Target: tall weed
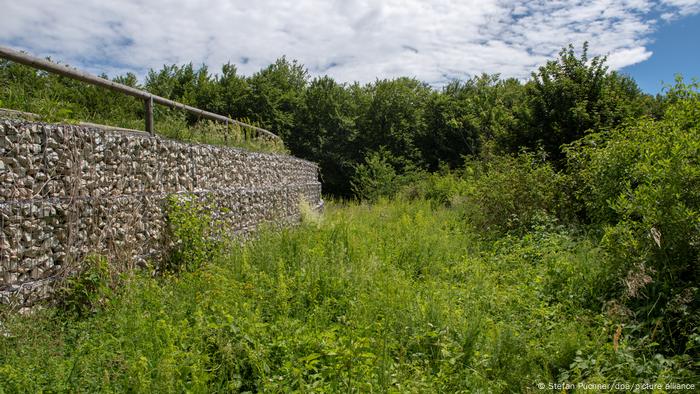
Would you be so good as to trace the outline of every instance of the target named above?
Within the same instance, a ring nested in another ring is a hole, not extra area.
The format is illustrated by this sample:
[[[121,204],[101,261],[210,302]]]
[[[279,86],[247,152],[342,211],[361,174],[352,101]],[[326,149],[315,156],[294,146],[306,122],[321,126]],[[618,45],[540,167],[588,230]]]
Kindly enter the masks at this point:
[[[619,378],[676,381],[693,377],[681,359],[643,364],[638,350],[627,341],[630,328],[624,328],[617,353],[613,346],[616,326],[600,313],[600,288],[595,284],[607,274],[601,250],[589,241],[551,228],[536,230],[524,236],[513,234],[495,243],[470,230],[452,208],[437,206],[425,200],[399,201],[327,207],[322,221],[308,221],[293,229],[266,229],[245,243],[232,243],[217,257],[193,270],[182,270],[176,275],[152,277],[144,273],[127,277],[108,303],[83,319],[64,321],[50,308],[28,318],[14,317],[4,322],[11,336],[0,336],[0,386],[7,392],[52,390],[56,391],[221,392],[243,391],[362,392],[385,391],[412,392],[533,392],[538,382],[570,381],[575,383]],[[646,366],[638,376],[632,365]]]

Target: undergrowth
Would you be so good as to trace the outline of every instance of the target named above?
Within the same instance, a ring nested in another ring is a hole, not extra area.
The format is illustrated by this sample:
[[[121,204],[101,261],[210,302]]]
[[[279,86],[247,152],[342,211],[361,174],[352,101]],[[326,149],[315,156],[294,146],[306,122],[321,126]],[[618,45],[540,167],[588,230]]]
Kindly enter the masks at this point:
[[[123,277],[112,292],[101,292],[100,307],[68,319],[63,309],[51,306],[28,317],[7,315],[2,318],[6,333],[0,337],[0,392],[260,392],[531,392],[542,382],[690,382],[698,380],[687,360],[662,356],[645,358],[628,328],[603,311],[608,268],[603,264],[605,252],[594,240],[553,225],[535,224],[523,235],[513,233],[495,240],[464,225],[464,218],[451,208],[421,200],[380,200],[374,205],[357,204],[328,206],[321,221],[316,216],[291,229],[264,229],[245,243],[230,243],[223,253],[212,255],[206,264],[153,277],[141,271]]]

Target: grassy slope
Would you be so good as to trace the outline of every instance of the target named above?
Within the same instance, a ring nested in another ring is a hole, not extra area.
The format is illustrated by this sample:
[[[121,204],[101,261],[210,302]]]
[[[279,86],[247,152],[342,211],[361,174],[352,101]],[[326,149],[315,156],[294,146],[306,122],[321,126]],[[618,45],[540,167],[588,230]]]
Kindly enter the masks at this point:
[[[7,109],[26,112],[37,115],[41,121],[52,123],[72,123],[87,122],[116,127],[138,130],[144,130],[145,117],[141,100],[85,83],[37,71],[27,67],[0,60],[0,116],[9,117],[1,109]],[[154,109],[154,122],[155,132],[164,137],[189,142],[238,147],[253,151],[281,153],[289,153],[283,142],[257,138],[256,132],[233,125],[228,126],[201,118],[194,124],[187,121],[186,111],[173,110],[157,105]]]
[[[495,241],[482,240],[466,226],[453,209],[431,207],[428,202],[381,202],[373,206],[331,206],[319,221],[309,220],[296,229],[263,232],[259,238],[242,246],[233,245],[227,255],[195,272],[155,279],[138,274],[125,278],[117,294],[112,295],[103,310],[85,319],[65,319],[58,310],[50,309],[29,318],[6,316],[5,325],[11,336],[0,338],[0,392],[36,392],[43,389],[94,392],[100,391],[171,392],[243,391],[410,392],[536,391],[537,382],[571,381],[608,382],[647,379],[643,368],[635,365],[623,337],[616,353],[613,341],[616,325],[599,315],[594,283],[606,275],[600,263],[600,251],[585,239],[542,227],[520,238],[508,237]],[[650,381],[673,380],[672,365],[662,366]]]

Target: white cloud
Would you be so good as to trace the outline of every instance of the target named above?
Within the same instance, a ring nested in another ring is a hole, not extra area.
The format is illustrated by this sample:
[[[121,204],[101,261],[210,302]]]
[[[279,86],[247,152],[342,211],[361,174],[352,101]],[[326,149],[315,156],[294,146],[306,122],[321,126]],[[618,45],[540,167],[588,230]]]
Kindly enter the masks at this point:
[[[700,1],[696,0],[661,0],[662,5],[672,9],[673,11],[665,13],[662,16],[663,19],[668,20],[674,19],[678,17],[686,16],[700,12]]]
[[[312,75],[328,74],[341,81],[371,81],[377,78],[412,76],[436,84],[455,77],[461,78],[486,72],[524,78],[538,65],[555,56],[563,46],[573,42],[579,49],[583,41],[589,41],[592,54],[608,54],[611,68],[619,68],[646,60],[652,55],[646,46],[659,18],[668,20],[700,12],[700,0],[558,0],[518,1],[496,0],[300,0],[283,2],[268,0],[249,1],[233,0],[180,1],[104,0],[99,2],[68,0],[24,0],[6,2],[0,15],[0,44],[14,46],[42,56],[49,56],[96,73],[106,72],[111,75],[134,71],[141,77],[148,68],[159,68],[164,64],[192,62],[209,64],[214,71],[229,60],[244,73],[251,74],[283,55],[298,60],[309,68]]]

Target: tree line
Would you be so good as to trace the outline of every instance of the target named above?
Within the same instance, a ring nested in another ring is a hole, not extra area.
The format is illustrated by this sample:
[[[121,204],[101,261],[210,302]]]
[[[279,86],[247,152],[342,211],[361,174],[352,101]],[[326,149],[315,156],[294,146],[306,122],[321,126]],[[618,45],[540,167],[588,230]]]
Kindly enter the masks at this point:
[[[312,77],[302,64],[284,57],[250,76],[241,75],[234,64],[224,64],[219,73],[212,73],[206,65],[172,65],[149,71],[143,83],[132,73],[117,77],[115,81],[213,112],[253,122],[281,136],[292,154],[319,163],[325,192],[349,198],[353,194],[352,181],[359,166],[374,158],[386,163],[399,175],[419,170],[434,171],[443,166],[456,169],[466,157],[478,157],[486,151],[494,153],[515,153],[524,149],[543,152],[555,164],[563,161],[562,146],[583,137],[587,131],[611,129],[640,116],[660,117],[668,97],[644,95],[631,77],[609,70],[603,57],[588,58],[588,48],[585,44],[579,56],[571,45],[533,73],[528,81],[485,74],[466,80],[455,80],[438,89],[414,78],[378,79],[370,84],[340,83],[328,76]],[[113,122],[143,118],[143,108],[139,101],[106,90],[4,61],[0,64],[1,104],[37,111],[37,100],[59,116]],[[156,117],[179,116],[192,125],[198,120],[193,116],[160,109]]]

